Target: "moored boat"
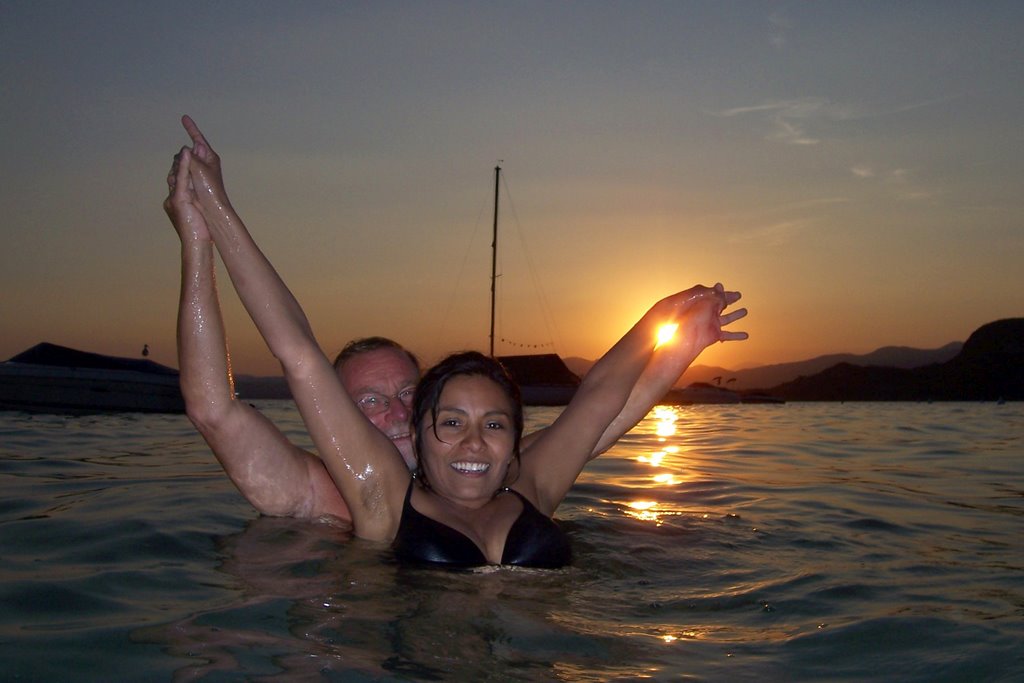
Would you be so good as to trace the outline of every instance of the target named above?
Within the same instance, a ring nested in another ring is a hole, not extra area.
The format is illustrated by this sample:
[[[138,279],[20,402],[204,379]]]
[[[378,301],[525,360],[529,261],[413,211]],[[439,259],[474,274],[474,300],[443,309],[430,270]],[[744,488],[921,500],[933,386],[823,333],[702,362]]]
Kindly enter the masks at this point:
[[[495,166],[493,233],[491,248],[491,269],[489,355],[502,363],[519,386],[523,404],[529,406],[565,406],[571,401],[580,383],[580,378],[573,374],[557,354],[546,354],[495,356],[495,324],[497,269],[498,223],[499,195],[501,166]]]
[[[179,385],[178,370],[144,359],[131,359],[88,352],[43,342],[0,364],[0,409],[35,412],[81,414],[116,412],[183,413],[185,408]]]
[[[519,386],[524,406],[564,406],[570,402],[581,381],[565,364],[557,354],[534,354],[530,355],[500,356],[496,357],[508,371]]]

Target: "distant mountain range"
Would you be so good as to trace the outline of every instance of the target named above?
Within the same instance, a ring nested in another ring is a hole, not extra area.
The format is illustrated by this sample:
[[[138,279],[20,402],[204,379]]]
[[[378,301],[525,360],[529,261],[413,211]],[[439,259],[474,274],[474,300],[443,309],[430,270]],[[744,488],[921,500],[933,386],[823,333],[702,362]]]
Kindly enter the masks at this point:
[[[685,387],[695,384],[708,384],[744,394],[764,394],[787,400],[819,401],[952,400],[1024,400],[1024,318],[1012,318],[986,324],[971,334],[966,343],[953,342],[939,348],[927,350],[890,346],[865,354],[830,354],[803,361],[771,365],[739,370],[697,365],[687,370],[676,386]],[[564,361],[576,374],[585,375],[594,362],[570,357]]]
[[[865,354],[830,354],[803,361],[769,365],[740,370],[698,365],[689,368],[676,386],[684,387],[694,383],[705,383],[743,393],[757,391],[788,400],[824,401],[835,400],[1024,400],[1024,317],[994,321],[979,328],[964,342],[953,342],[939,348],[927,350],[890,346]],[[291,398],[283,377],[238,376],[235,387],[242,398]],[[571,371],[582,378],[595,362],[572,357],[563,360]]]
[[[678,388],[697,382],[713,384],[739,391],[770,388],[803,376],[813,375],[836,365],[844,363],[859,366],[880,366],[909,369],[947,361],[955,357],[963,346],[963,342],[952,342],[942,347],[927,350],[893,346],[883,347],[867,354],[839,353],[819,356],[808,360],[761,366],[740,370],[731,370],[715,366],[695,365],[688,369],[676,384]],[[573,357],[565,360],[566,365],[579,376],[584,376],[595,362]]]
[[[812,376],[804,376],[771,388],[768,392],[783,399],[812,401],[833,400],[864,401],[978,400],[983,401],[1024,400],[1024,317],[998,321],[982,326],[969,337],[958,354],[948,361],[908,369],[891,367],[865,366],[841,363]]]

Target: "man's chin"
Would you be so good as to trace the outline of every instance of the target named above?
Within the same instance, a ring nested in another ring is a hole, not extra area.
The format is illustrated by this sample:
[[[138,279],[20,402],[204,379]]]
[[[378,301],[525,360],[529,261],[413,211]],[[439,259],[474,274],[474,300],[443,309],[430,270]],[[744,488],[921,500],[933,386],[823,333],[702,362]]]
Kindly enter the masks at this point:
[[[412,440],[410,436],[406,435],[395,438],[392,438],[392,442],[396,447],[410,470],[415,469],[416,465],[416,459]]]

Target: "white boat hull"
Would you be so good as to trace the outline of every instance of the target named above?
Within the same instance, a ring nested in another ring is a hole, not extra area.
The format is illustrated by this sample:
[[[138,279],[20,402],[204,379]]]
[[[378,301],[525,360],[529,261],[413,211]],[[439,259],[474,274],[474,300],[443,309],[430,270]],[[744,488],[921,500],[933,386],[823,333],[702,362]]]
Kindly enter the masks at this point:
[[[0,409],[79,414],[114,412],[182,413],[185,409],[177,375],[167,375],[125,370],[52,366],[5,362],[0,365]]]

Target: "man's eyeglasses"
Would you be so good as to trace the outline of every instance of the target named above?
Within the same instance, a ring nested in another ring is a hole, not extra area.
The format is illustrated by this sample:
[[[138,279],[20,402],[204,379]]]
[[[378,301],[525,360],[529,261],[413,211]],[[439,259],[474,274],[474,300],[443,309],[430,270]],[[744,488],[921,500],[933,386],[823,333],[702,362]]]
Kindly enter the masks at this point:
[[[367,393],[360,396],[356,401],[357,404],[363,413],[368,416],[376,415],[387,411],[390,407],[393,400],[398,399],[408,410],[412,405],[414,394],[414,388],[406,388],[392,396],[387,396],[375,393]]]

